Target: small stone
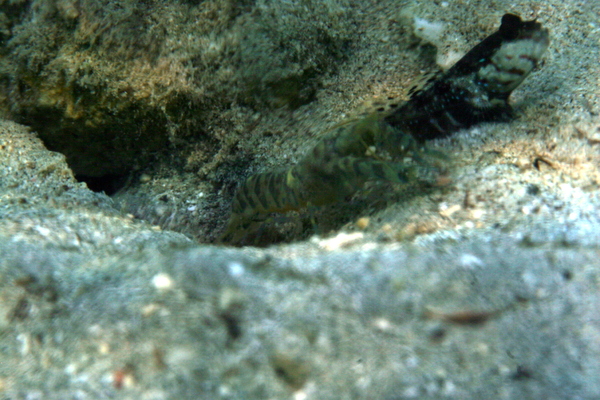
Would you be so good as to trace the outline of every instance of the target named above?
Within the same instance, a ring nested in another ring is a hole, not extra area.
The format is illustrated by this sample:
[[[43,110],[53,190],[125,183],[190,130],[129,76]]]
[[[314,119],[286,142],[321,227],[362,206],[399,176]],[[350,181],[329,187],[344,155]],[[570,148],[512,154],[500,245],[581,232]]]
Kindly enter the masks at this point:
[[[139,179],[140,183],[147,183],[151,181],[151,176],[147,174],[142,174]]]
[[[163,291],[172,289],[174,285],[174,282],[171,277],[167,274],[163,273],[159,273],[152,278],[152,283],[156,289]]]
[[[367,217],[361,217],[363,218],[359,218],[356,222],[356,226],[360,229],[363,230],[367,228],[370,222],[370,219]]]
[[[331,251],[346,247],[350,245],[355,243],[360,240],[365,236],[361,232],[347,233],[341,232],[336,236],[332,238],[319,241],[319,246],[324,249]]]
[[[445,207],[439,207],[441,208],[439,212],[442,217],[448,218],[452,216],[456,212],[461,210],[461,206],[457,204],[454,205]]]

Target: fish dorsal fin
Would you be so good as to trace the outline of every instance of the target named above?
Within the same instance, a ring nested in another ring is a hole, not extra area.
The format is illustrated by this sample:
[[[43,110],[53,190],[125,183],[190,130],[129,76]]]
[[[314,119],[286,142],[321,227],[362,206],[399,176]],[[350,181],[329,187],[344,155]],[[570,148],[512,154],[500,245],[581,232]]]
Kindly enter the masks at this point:
[[[444,70],[436,70],[425,73],[418,78],[408,92],[408,97],[411,99],[419,93],[426,90],[437,80],[444,74]]]
[[[425,73],[414,80],[408,92],[401,90],[389,92],[384,96],[376,96],[364,102],[353,114],[358,118],[373,114],[380,114],[384,116],[392,112],[406,102],[406,99],[409,99],[421,92],[428,89],[439,77],[443,75],[444,71],[440,70],[437,70]]]
[[[394,93],[384,97],[380,97],[376,96],[366,101],[358,108],[357,112],[358,116],[362,117],[367,115],[374,114],[379,114],[386,115],[390,112],[396,109],[404,103],[403,97]]]

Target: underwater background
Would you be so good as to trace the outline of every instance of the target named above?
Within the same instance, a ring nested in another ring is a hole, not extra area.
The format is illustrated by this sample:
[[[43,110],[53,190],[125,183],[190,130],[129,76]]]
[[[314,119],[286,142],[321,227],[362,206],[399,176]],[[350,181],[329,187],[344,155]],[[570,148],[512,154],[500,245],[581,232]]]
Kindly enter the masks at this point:
[[[600,4],[581,1],[385,1],[0,0],[0,397],[8,399],[410,399],[590,399],[600,398],[600,321],[598,316],[600,276],[600,116]],[[274,215],[261,247],[232,248],[213,244],[225,227],[236,188],[251,174],[291,167],[304,157],[326,131],[384,99],[407,100],[408,91],[423,74],[448,67],[497,28],[505,12],[536,20],[550,31],[550,45],[536,69],[510,97],[515,116],[506,121],[481,124],[428,144],[450,158],[441,178],[424,184],[368,183],[360,193],[321,209]]]

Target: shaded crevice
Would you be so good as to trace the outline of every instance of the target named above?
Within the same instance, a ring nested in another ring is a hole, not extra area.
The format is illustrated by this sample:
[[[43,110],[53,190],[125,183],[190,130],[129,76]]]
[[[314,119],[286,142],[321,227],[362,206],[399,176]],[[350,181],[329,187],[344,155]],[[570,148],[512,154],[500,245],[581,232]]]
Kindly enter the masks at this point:
[[[76,175],[75,178],[80,182],[84,182],[91,191],[98,192],[103,192],[110,197],[121,189],[124,188],[129,180],[129,174],[108,174],[106,175],[97,177],[85,175]]]

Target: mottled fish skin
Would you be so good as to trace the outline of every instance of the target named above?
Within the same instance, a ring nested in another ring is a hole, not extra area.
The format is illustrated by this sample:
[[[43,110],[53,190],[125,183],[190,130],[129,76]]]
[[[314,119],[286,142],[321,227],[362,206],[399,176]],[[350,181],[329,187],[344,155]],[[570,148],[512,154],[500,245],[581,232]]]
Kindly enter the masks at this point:
[[[249,234],[258,229],[269,213],[298,210],[311,206],[321,206],[338,202],[357,191],[369,180],[380,180],[398,183],[405,183],[414,179],[414,168],[402,161],[407,157],[422,160],[427,158],[426,150],[419,147],[411,135],[397,132],[382,121],[379,114],[373,114],[362,119],[349,121],[332,128],[300,162],[286,170],[260,173],[251,176],[238,188],[232,203],[232,213],[227,227],[220,240],[224,243],[237,244]],[[397,162],[379,160],[367,155],[371,147],[383,147],[390,148],[389,152],[402,160]]]
[[[414,90],[409,100],[402,105],[371,113],[365,117],[347,121],[332,128],[299,163],[285,170],[255,174],[247,179],[237,190],[232,203],[232,214],[220,242],[238,245],[245,237],[258,229],[269,213],[284,212],[335,203],[354,193],[370,180],[404,183],[415,178],[415,165],[428,166],[428,158],[436,156],[422,145],[423,141],[445,136],[454,131],[485,121],[491,121],[510,114],[509,95],[535,67],[550,43],[548,31],[535,21],[523,21],[517,15],[505,14],[502,19],[500,28],[477,45],[447,71],[428,80],[424,86]],[[385,161],[376,155],[382,151],[397,161]],[[406,164],[405,159],[412,159],[414,164]]]
[[[521,84],[537,64],[549,45],[549,32],[536,21],[522,21],[520,17],[512,14],[505,14],[502,19],[500,28],[477,45],[445,73],[420,90],[412,94],[411,99],[384,118],[387,123],[402,130],[408,131],[419,141],[428,140],[446,136],[457,130],[467,128],[478,123],[502,119],[513,114],[507,99],[512,91]]]

